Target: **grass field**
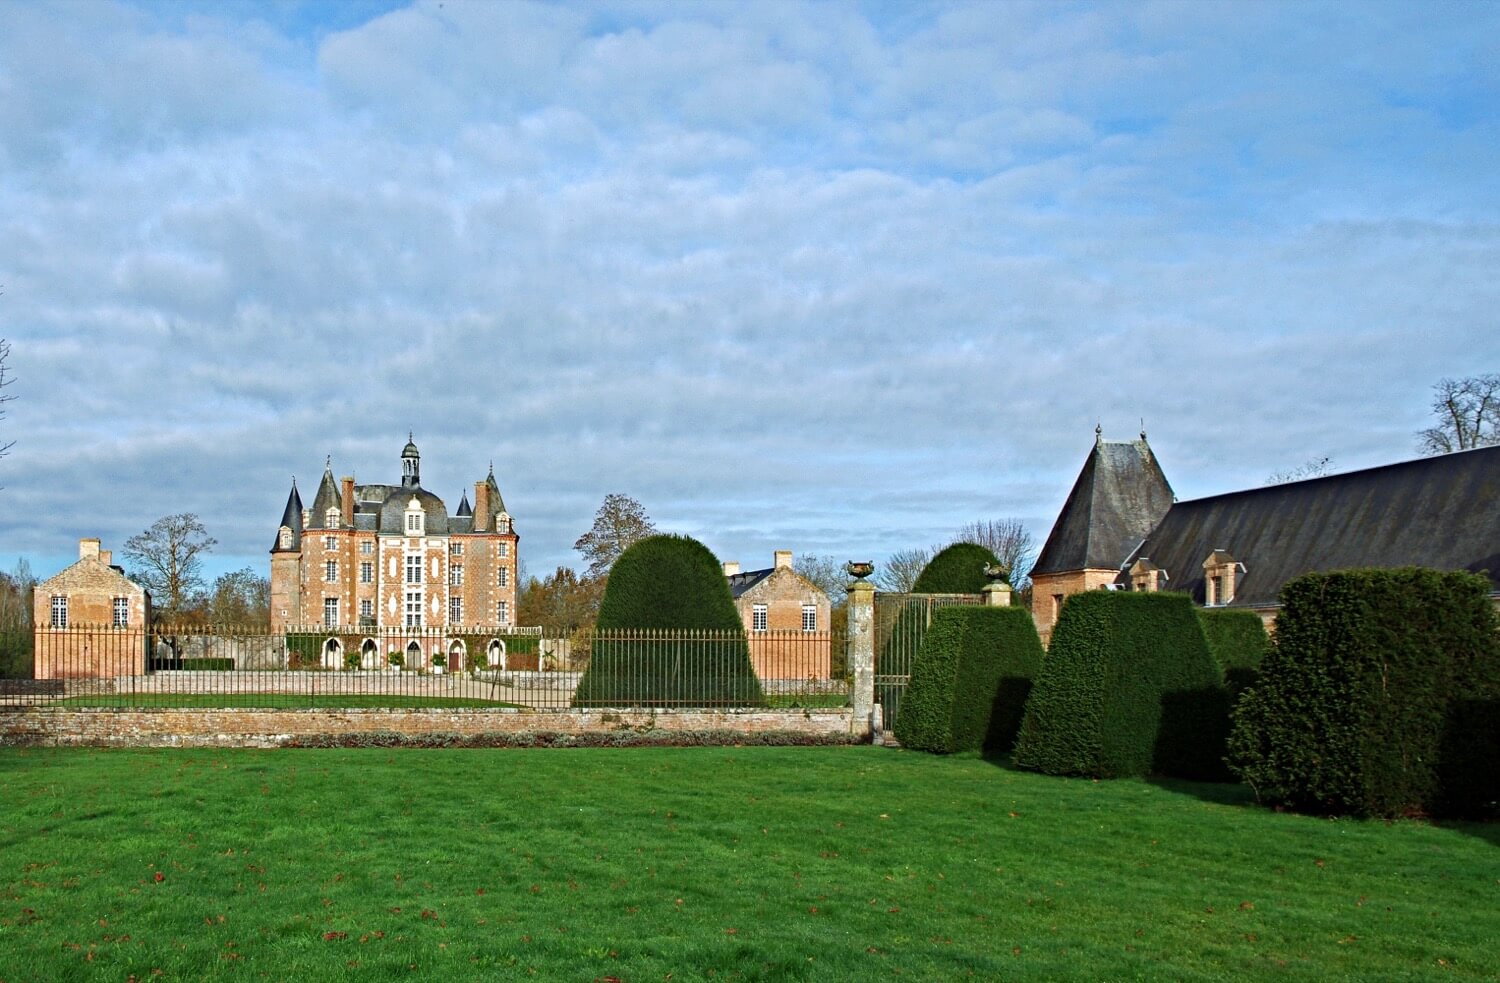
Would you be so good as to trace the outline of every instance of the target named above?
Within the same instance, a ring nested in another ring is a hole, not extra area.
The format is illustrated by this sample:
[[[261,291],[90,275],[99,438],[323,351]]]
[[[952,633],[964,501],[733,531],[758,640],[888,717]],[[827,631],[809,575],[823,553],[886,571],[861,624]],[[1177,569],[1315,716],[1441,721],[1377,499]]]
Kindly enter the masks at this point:
[[[972,757],[945,758],[868,747],[585,750],[0,750],[0,980],[395,979],[701,980],[1006,979],[1492,979],[1500,960],[1500,831],[1493,826],[1332,821],[1262,811],[1234,787],[1048,779]]]

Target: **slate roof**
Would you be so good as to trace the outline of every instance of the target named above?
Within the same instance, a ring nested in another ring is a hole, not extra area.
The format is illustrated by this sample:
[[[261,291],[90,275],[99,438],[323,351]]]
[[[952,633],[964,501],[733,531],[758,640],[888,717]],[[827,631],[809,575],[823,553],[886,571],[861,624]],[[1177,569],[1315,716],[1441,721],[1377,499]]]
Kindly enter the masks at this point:
[[[738,599],[746,592],[764,580],[774,572],[775,567],[760,570],[744,572],[732,575],[727,578],[733,599]]]
[[[278,527],[277,537],[273,544],[272,552],[280,551],[280,536],[279,529],[283,526],[289,528],[292,532],[292,549],[297,548],[300,544],[300,539],[302,531],[302,518],[303,506],[294,478],[283,515]]]
[[[1097,439],[1034,566],[1032,575],[1091,569],[1116,570],[1168,511],[1173,502],[1173,492],[1143,435],[1138,441],[1108,441]]]
[[[1490,447],[1419,459],[1363,470],[1175,503],[1141,546],[1124,559],[1124,569],[1137,557],[1146,557],[1169,573],[1171,590],[1189,592],[1199,604],[1205,600],[1203,563],[1215,549],[1226,551],[1245,568],[1238,576],[1232,607],[1273,606],[1285,581],[1307,572],[1366,567],[1416,566],[1487,573],[1495,591],[1500,591],[1500,447]],[[1124,573],[1116,582],[1129,583]]]
[[[354,489],[355,510],[353,527],[357,530],[403,534],[405,508],[414,496],[418,499],[425,515],[425,531],[431,535],[473,533],[475,518],[465,490],[457,514],[450,516],[442,499],[403,476],[403,485],[375,484],[356,485]],[[307,530],[321,530],[327,526],[326,514],[331,507],[342,511],[342,495],[332,473],[331,460],[326,466],[308,518]],[[281,523],[294,531],[292,550],[300,547],[304,508],[294,480]],[[495,517],[506,511],[491,464],[490,472],[484,480],[489,490],[488,529],[495,530]],[[410,437],[401,457],[419,461],[417,450]],[[279,551],[279,536],[271,551]]]

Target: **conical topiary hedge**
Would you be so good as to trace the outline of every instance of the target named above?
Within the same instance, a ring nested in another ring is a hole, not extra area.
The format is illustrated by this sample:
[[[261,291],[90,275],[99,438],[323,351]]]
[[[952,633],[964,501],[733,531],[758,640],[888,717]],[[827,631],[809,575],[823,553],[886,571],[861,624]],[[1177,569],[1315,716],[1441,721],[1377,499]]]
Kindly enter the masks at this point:
[[[625,550],[610,571],[598,618],[598,633],[573,700],[573,706],[763,706],[765,698],[753,669],[744,630],[719,562],[703,544],[687,536],[657,535],[640,540]]]

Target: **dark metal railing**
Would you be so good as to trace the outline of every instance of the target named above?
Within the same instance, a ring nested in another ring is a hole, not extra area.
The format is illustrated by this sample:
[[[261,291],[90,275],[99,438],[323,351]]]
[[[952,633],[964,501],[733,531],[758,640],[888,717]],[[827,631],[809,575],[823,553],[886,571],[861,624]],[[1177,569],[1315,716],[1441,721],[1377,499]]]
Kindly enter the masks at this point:
[[[150,629],[76,625],[62,628],[0,630],[0,705],[84,708],[224,707],[470,707],[503,710],[558,710],[576,707],[843,707],[849,694],[842,633],[794,631],[581,631],[558,633],[513,626],[402,629],[353,626],[300,626],[280,632],[224,625],[155,626]]]

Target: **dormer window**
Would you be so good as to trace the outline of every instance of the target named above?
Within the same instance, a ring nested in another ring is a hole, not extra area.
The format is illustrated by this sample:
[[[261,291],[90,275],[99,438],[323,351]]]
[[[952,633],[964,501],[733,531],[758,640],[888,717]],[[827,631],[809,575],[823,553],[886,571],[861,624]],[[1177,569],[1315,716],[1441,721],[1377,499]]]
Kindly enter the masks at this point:
[[[1141,557],[1129,568],[1130,589],[1134,591],[1152,592],[1162,590],[1170,578],[1165,570],[1152,563],[1148,557]]]
[[[292,548],[292,530],[286,526],[282,526],[279,530],[279,547],[284,550]]]
[[[418,499],[414,496],[408,504],[405,511],[405,531],[408,536],[420,536],[424,534],[425,522],[425,517]]]
[[[1225,550],[1217,549],[1203,563],[1205,588],[1204,602],[1206,606],[1221,606],[1229,604],[1234,600],[1239,575],[1246,571],[1246,567]]]
[[[495,531],[500,534],[508,534],[511,530],[511,520],[507,513],[501,512],[496,515]]]
[[[336,528],[339,526],[340,512],[337,507],[331,507],[326,511],[325,518],[325,528]]]

